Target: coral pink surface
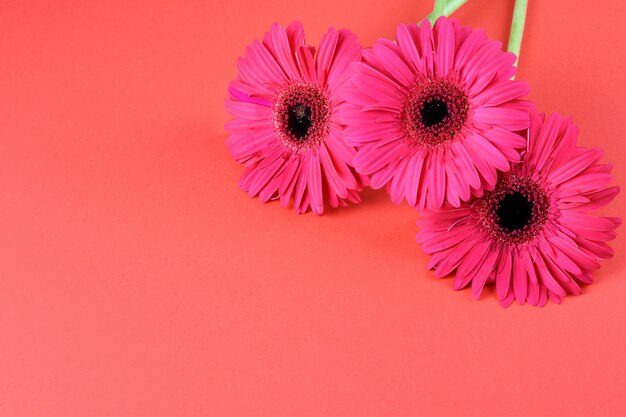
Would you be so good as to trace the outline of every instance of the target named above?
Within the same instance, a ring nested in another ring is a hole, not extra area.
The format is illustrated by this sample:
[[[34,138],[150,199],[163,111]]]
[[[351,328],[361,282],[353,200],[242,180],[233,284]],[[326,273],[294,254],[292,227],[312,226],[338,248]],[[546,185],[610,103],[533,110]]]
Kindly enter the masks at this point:
[[[294,209],[250,197],[237,186],[244,169],[228,155],[224,125],[231,117],[223,107],[229,82],[237,77],[236,59],[276,21],[284,26],[301,19],[309,43],[316,44],[330,27],[350,28],[366,46],[380,37],[394,38],[398,23],[416,22],[429,12],[433,2],[411,1],[338,0],[126,1],[93,2],[4,1],[0,17],[0,416],[22,417],[177,416],[259,417],[354,416],[626,416],[626,316],[625,235],[621,227],[611,244],[616,254],[594,273],[594,283],[560,305],[499,307],[495,286],[486,286],[477,302],[470,289],[451,291],[453,279],[438,280],[426,268],[430,258],[415,245],[417,212],[406,204],[394,205],[384,190],[361,192],[362,204],[297,216]],[[547,114],[558,112],[571,118],[579,130],[579,146],[605,148],[600,164],[613,163],[613,185],[626,183],[624,48],[626,28],[618,18],[626,12],[623,1],[607,0],[601,4],[577,1],[531,1],[517,79],[531,83],[530,98]],[[513,1],[471,0],[455,16],[464,25],[485,29],[490,38],[506,42]],[[624,217],[626,193],[621,193],[599,215]]]

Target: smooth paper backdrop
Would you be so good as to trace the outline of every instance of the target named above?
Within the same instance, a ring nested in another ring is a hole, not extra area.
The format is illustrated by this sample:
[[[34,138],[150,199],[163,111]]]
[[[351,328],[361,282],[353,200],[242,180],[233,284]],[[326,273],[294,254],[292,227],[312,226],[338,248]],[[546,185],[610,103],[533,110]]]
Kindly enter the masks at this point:
[[[363,192],[364,203],[318,217],[250,199],[236,187],[242,168],[227,156],[223,124],[229,118],[223,107],[227,84],[236,74],[236,59],[253,39],[260,38],[273,21],[302,20],[314,45],[329,26],[352,28],[364,45],[394,34],[397,22],[416,22],[431,10],[431,1],[316,0],[124,1],[3,1],[0,10],[0,416],[8,416],[540,416],[626,416],[626,280],[624,276],[625,237],[622,229],[614,245],[617,257],[607,261],[583,296],[567,298],[562,306],[500,308],[492,290],[474,302],[469,291],[453,292],[450,279],[437,280],[425,268],[427,258],[414,243],[417,213],[405,205],[393,206],[383,190]],[[580,129],[580,144],[606,148],[605,162],[614,162],[615,185],[626,182],[625,2],[614,0],[600,2],[531,0],[518,77],[531,83],[531,98],[546,112],[558,111],[572,117]],[[472,0],[455,15],[466,25],[485,28],[489,36],[506,42],[514,0]],[[623,192],[604,213],[623,216],[626,196]]]

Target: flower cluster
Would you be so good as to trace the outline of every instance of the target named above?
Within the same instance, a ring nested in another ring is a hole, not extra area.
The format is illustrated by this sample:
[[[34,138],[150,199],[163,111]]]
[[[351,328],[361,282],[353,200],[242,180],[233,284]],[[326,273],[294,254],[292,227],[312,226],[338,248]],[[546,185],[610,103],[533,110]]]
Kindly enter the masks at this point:
[[[421,213],[417,241],[431,258],[429,266],[439,278],[455,273],[453,288],[458,289],[471,285],[473,296],[478,297],[486,284],[494,283],[500,303],[506,307],[514,301],[543,307],[549,299],[560,304],[566,294],[581,294],[581,284],[589,284],[600,260],[613,256],[607,241],[613,239],[620,219],[594,216],[591,212],[609,203],[620,189],[609,186],[611,166],[598,164],[603,152],[576,146],[577,130],[570,120],[557,114],[545,118],[527,99],[529,84],[514,79],[516,54],[503,52],[499,42],[488,39],[483,31],[461,26],[457,20],[440,17],[432,27],[428,21],[398,26],[395,40],[382,39],[364,50],[350,31],[330,29],[322,38],[318,49],[305,43],[303,26],[296,22],[284,28],[275,23],[263,39],[250,45],[238,64],[238,78],[230,84],[226,108],[235,117],[225,125],[230,134],[227,145],[233,158],[246,166],[239,185],[252,197],[258,196],[262,202],[278,199],[283,206],[293,205],[299,214],[309,210],[322,215],[327,204],[334,208],[360,202],[359,192],[366,186],[386,189],[395,204],[405,201]]]

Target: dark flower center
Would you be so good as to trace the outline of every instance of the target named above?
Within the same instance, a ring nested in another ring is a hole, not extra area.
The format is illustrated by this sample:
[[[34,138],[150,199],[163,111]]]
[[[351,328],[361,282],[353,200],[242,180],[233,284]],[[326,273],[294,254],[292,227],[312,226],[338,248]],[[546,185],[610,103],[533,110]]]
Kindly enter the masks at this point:
[[[541,184],[529,177],[520,177],[513,174],[509,174],[502,177],[494,190],[485,194],[474,206],[477,211],[480,226],[497,242],[507,245],[515,245],[522,244],[532,239],[544,230],[544,225],[549,221],[550,205],[550,200]]]
[[[301,141],[305,139],[313,123],[312,116],[312,108],[304,103],[298,103],[287,108],[287,128],[294,138]]]
[[[468,97],[461,88],[446,80],[418,80],[407,96],[403,112],[403,122],[407,141],[410,146],[435,146],[452,141],[457,137],[466,124],[469,115],[470,103]]]
[[[328,93],[322,87],[313,83],[291,82],[284,86],[276,97],[273,106],[273,122],[276,135],[283,145],[296,152],[304,152],[318,146],[328,136],[331,113],[331,108]]]
[[[445,101],[444,101],[439,98],[435,97],[425,102],[422,107],[419,111],[421,116],[421,120],[424,125],[428,127],[436,125],[442,122],[449,115],[448,111],[448,107]]]
[[[533,215],[534,202],[530,200],[519,192],[514,192],[509,194],[505,194],[498,206],[496,210],[497,219],[496,222],[505,232],[511,232],[520,230],[529,225],[532,219]]]

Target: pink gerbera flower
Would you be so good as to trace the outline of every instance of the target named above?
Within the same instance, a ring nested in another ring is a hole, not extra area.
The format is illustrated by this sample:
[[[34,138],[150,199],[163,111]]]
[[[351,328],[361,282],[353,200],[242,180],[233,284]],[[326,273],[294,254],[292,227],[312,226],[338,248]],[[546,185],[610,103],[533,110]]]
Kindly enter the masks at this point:
[[[324,212],[324,201],[328,201],[332,207],[342,206],[349,202],[358,203],[364,179],[350,167],[355,151],[353,147],[346,145],[343,136],[344,127],[337,117],[338,109],[344,104],[337,94],[346,82],[348,65],[361,57],[361,48],[355,35],[347,30],[330,29],[322,39],[317,54],[313,47],[306,45],[302,25],[296,21],[285,29],[275,23],[261,42],[256,41],[247,48],[245,56],[238,61],[239,77],[230,84],[226,108],[235,118],[225,125],[230,134],[227,145],[232,157],[246,167],[239,184],[252,197],[259,195],[262,202],[279,198],[283,207],[293,203],[298,213],[305,213],[310,207],[317,215]]]
[[[358,172],[371,176],[370,185],[376,189],[386,185],[394,203],[399,204],[404,197],[410,205],[421,210],[439,208],[445,200],[454,206],[474,195],[481,196],[484,188],[492,190],[497,180],[497,170],[508,171],[511,162],[519,161],[519,149],[525,147],[525,139],[514,132],[528,128],[528,102],[519,99],[530,91],[527,83],[510,80],[515,73],[515,54],[502,52],[500,43],[488,39],[483,31],[460,26],[458,21],[440,17],[432,29],[428,20],[419,25],[398,25],[395,43],[386,39],[379,40],[372,48],[363,51],[364,62],[353,63],[350,84],[343,97],[352,105],[345,107],[342,117],[348,126],[348,142],[359,149],[354,161]]]
[[[471,283],[473,296],[477,299],[486,283],[495,283],[498,296],[502,305],[507,307],[515,298],[519,304],[545,305],[548,298],[560,304],[566,294],[581,294],[580,285],[592,283],[592,271],[599,268],[599,260],[612,257],[613,252],[606,242],[616,237],[615,229],[621,222],[619,218],[593,216],[590,212],[604,206],[612,200],[619,191],[619,187],[609,187],[611,166],[597,164],[602,155],[602,150],[576,147],[577,130],[570,120],[554,113],[544,122],[544,115],[532,111],[528,148],[521,161],[513,166],[510,172],[501,176],[494,190],[485,194],[482,198],[455,208],[448,205],[417,223],[422,227],[416,238],[426,253],[432,255],[428,268],[434,268],[436,277],[443,277],[456,270],[453,287],[458,290]]]

